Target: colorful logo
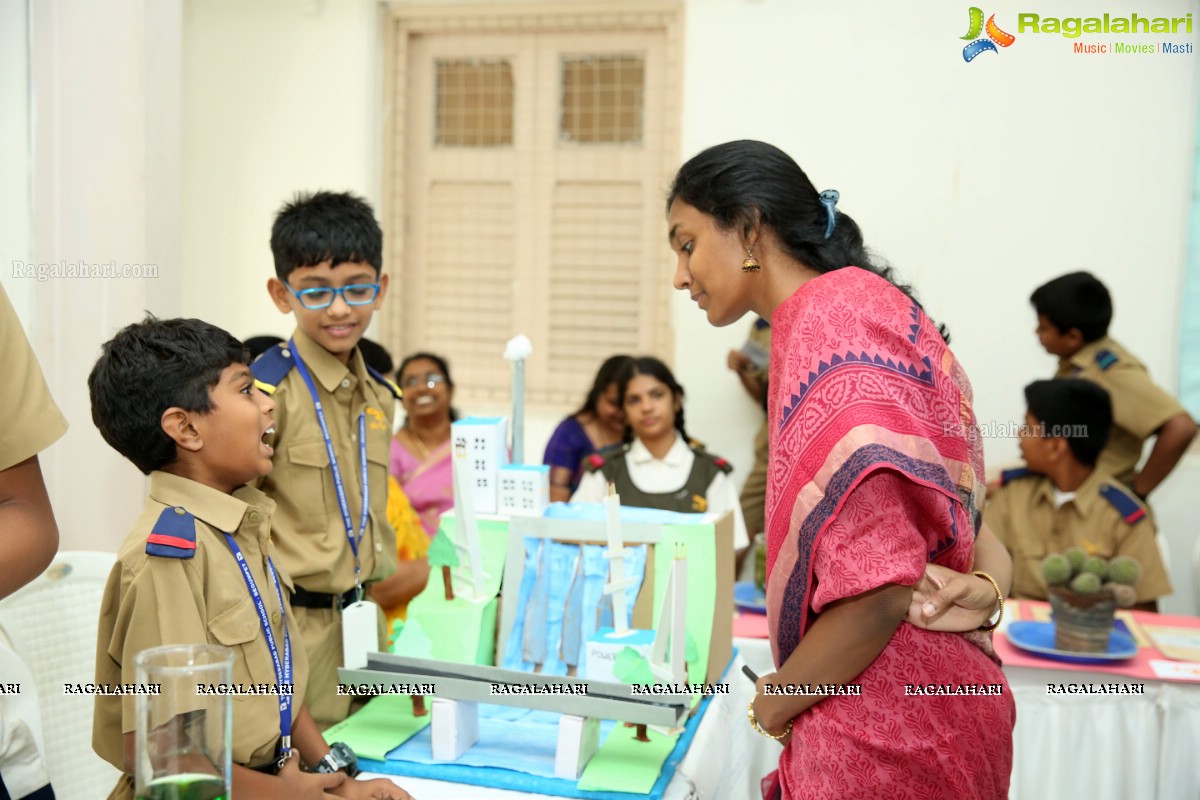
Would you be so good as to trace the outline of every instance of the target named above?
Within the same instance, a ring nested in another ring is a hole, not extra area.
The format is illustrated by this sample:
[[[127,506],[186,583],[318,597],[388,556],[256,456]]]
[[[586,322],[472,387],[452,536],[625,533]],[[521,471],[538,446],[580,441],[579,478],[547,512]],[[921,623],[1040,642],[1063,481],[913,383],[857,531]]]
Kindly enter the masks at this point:
[[[970,62],[979,55],[985,52],[998,52],[997,45],[1001,47],[1008,47],[1015,41],[1015,37],[999,28],[995,22],[995,15],[990,16],[984,25],[984,15],[981,9],[972,6],[969,10],[969,31],[960,39],[973,40],[963,48],[963,57],[965,62]],[[986,39],[979,35],[986,31]]]

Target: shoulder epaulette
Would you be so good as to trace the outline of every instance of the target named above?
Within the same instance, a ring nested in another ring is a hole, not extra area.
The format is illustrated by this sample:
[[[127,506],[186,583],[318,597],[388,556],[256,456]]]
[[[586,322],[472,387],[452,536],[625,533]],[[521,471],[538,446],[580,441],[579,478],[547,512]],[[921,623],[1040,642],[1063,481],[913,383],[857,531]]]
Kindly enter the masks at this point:
[[[1095,355],[1095,360],[1102,372],[1106,370],[1119,361],[1117,356],[1111,351],[1107,349],[1100,349]]]
[[[260,390],[269,395],[273,394],[279,384],[295,365],[291,352],[287,347],[286,342],[275,345],[264,352],[250,365],[255,379],[255,384]]]
[[[374,379],[385,386],[393,395],[398,400],[402,400],[402,391],[398,385],[393,381],[364,363],[367,371]]]
[[[1127,524],[1134,524],[1146,516],[1146,509],[1128,490],[1111,483],[1105,483],[1100,488],[1100,493],[1121,515]]]
[[[147,555],[166,558],[187,559],[194,557],[196,548],[195,517],[183,508],[176,506],[164,509],[155,523],[148,538],[145,551]]]
[[[702,446],[692,445],[693,454],[698,457],[703,457],[709,460],[721,471],[727,474],[732,472],[733,466],[724,458],[708,452]]]
[[[1000,475],[1000,485],[1004,486],[1013,481],[1018,479],[1038,475],[1026,467],[1022,467],[1002,471]]]

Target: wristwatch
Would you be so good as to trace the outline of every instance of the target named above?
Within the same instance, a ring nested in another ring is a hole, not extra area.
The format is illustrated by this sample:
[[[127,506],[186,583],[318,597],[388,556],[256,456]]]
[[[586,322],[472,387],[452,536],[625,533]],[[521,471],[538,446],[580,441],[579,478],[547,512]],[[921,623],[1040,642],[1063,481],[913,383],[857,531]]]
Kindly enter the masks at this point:
[[[357,757],[347,744],[341,742],[331,744],[329,753],[316,765],[315,772],[322,773],[333,773],[343,769],[349,777],[354,778],[358,773]]]

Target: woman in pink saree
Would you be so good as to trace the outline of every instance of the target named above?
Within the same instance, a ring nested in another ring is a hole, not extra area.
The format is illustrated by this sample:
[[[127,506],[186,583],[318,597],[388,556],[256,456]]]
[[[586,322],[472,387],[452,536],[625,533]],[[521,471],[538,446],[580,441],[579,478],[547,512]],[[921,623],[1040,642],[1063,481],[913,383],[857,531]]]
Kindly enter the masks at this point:
[[[406,422],[393,439],[391,454],[391,472],[407,495],[430,539],[437,533],[440,514],[453,506],[453,484],[451,468],[451,424],[455,416],[452,406],[454,385],[446,362],[442,357],[429,353],[416,353],[405,358],[397,372],[397,381],[402,387]]]
[[[906,289],[891,282],[891,270],[873,267],[854,221],[836,209],[837,192],[819,193],[792,159],[771,145],[743,140],[707,149],[679,168],[668,202],[669,239],[678,256],[674,285],[689,292],[713,325],[731,324],[750,310],[770,320],[773,330],[769,388],[770,456],[766,504],[768,624],[777,673],[762,677],[748,716],[754,729],[785,744],[778,769],[763,782],[765,798],[1006,798],[1011,768],[1015,707],[988,634],[1011,580],[1011,563],[1001,544],[980,524],[985,474],[968,379],[936,326]],[[832,694],[778,693],[777,686],[842,687]]]

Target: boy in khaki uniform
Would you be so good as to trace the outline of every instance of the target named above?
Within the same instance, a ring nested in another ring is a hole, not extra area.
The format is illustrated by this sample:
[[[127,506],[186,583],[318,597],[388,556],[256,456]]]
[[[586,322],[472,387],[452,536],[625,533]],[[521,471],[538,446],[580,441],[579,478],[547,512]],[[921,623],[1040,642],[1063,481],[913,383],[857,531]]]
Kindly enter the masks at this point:
[[[277,503],[272,530],[281,565],[296,584],[291,598],[309,662],[309,706],[322,729],[347,717],[352,697],[337,695],[337,669],[343,664],[342,609],[355,602],[374,582],[395,573],[397,561],[395,534],[387,519],[388,472],[394,403],[400,391],[385,378],[367,367],[357,346],[386,293],[388,277],[381,274],[382,233],[368,204],[348,194],[321,193],[302,195],[279,211],[270,237],[277,275],[268,281],[268,292],[280,312],[294,315],[297,327],[291,340],[266,351],[253,365],[257,385],[275,400],[274,469],[258,486]],[[384,616],[378,612],[379,637],[375,649],[384,649],[387,640]]]
[[[1107,391],[1095,384],[1081,379],[1059,379],[1034,382],[1025,388],[1028,410],[1020,444],[1028,469],[1006,471],[1001,486],[984,508],[984,520],[1013,556],[1012,598],[1047,599],[1040,561],[1048,554],[1078,546],[1105,559],[1120,555],[1134,556],[1142,565],[1142,577],[1137,586],[1138,609],[1156,610],[1156,599],[1172,591],[1155,537],[1155,527],[1144,506],[1125,487],[1102,472],[1097,463],[1112,426],[1111,403]]]
[[[234,653],[233,684],[285,684],[291,657],[293,724],[285,732],[279,695],[240,695],[233,700],[233,795],[258,798],[408,798],[387,780],[356,782],[340,771],[321,772],[331,751],[304,705],[307,663],[303,650],[290,644],[299,639],[299,630],[283,589],[292,585],[285,572],[275,569],[269,523],[275,504],[258,490],[243,484],[271,470],[272,449],[264,441],[272,430],[273,400],[256,390],[241,344],[225,331],[197,320],[148,320],[123,329],[107,345],[89,377],[93,419],[106,441],[150,477],[150,494],[143,511],[121,547],[102,599],[97,646],[96,683],[116,685],[135,682],[135,656],[144,649],[169,644],[205,643],[226,646]],[[96,695],[92,746],[101,757],[125,773],[109,797],[133,798],[134,698]],[[278,672],[252,594],[234,555],[239,550],[261,598],[283,665]],[[299,758],[284,750],[284,735],[289,735]],[[319,772],[301,772],[301,759]]]
[[[1168,476],[1195,436],[1198,427],[1178,401],[1151,381],[1145,366],[1107,334],[1113,311],[1111,298],[1104,284],[1087,272],[1077,272],[1061,276],[1037,288],[1030,298],[1038,317],[1037,336],[1046,351],[1060,358],[1055,377],[1075,377],[1090,380],[1104,388],[1112,398],[1113,432],[1097,466],[1130,488],[1143,501]],[[1140,473],[1135,470],[1145,441],[1152,436],[1158,436]]]

